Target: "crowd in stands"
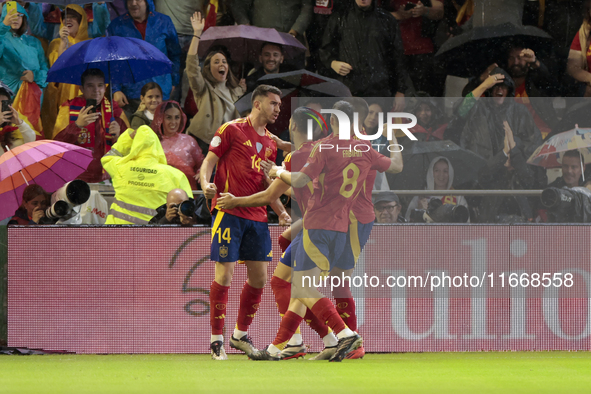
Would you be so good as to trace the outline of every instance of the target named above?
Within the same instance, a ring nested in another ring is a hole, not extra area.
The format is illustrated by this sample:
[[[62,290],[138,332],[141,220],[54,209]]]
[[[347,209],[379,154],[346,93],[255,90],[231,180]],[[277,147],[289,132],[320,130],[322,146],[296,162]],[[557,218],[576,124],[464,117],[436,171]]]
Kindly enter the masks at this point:
[[[538,198],[444,196],[443,189],[543,189],[547,187],[576,187],[586,185],[584,156],[574,149],[562,157],[562,177],[549,179],[546,168],[526,163],[534,151],[552,136],[575,127],[591,128],[590,103],[583,99],[591,95],[591,0],[515,0],[516,8],[497,11],[501,20],[504,12],[520,14],[520,24],[537,27],[551,36],[541,51],[530,47],[523,36],[505,40],[496,61],[463,82],[462,96],[450,106],[445,99],[453,80],[437,51],[447,40],[470,32],[478,5],[486,2],[489,10],[506,0],[118,0],[63,7],[18,0],[14,9],[1,1],[0,34],[0,140],[3,151],[37,139],[55,139],[92,149],[94,159],[80,179],[93,183],[116,178],[102,166],[119,158],[109,151],[125,137],[125,143],[131,143],[129,127],[143,137],[147,125],[155,132],[154,142],[162,146],[162,159],[185,174],[191,186],[171,184],[169,190],[181,188],[173,196],[160,192],[162,222],[189,223],[185,218],[174,216],[168,208],[191,196],[190,189],[199,190],[198,172],[217,128],[242,115],[234,104],[244,95],[256,89],[258,79],[269,74],[305,69],[343,82],[354,96],[366,98],[370,113],[363,123],[367,134],[375,134],[380,126],[379,113],[407,111],[417,116],[417,125],[410,130],[419,141],[398,138],[405,149],[417,143],[448,140],[482,157],[487,162],[475,180],[461,184],[454,183],[454,166],[445,156],[430,160],[427,173],[421,174],[424,189],[436,191],[432,197],[408,197],[385,193],[374,201],[378,222],[390,223],[410,221],[412,209],[427,209],[430,198],[439,198],[445,203],[469,207],[471,222],[545,221]],[[129,84],[110,84],[101,70],[89,68],[78,85],[47,82],[48,70],[72,45],[101,36],[117,36],[141,39],[157,47],[172,63],[172,73]],[[236,24],[272,28],[291,35],[307,47],[305,55],[287,60],[281,44],[263,43],[258,63],[235,63],[226,47],[215,47],[201,60],[198,51],[202,34],[211,26],[230,26]],[[46,204],[39,190],[30,190],[19,212],[20,222],[39,222],[33,206]],[[376,180],[376,190],[388,190],[393,179],[382,174]],[[312,98],[306,105],[313,108],[316,104]],[[287,140],[288,133],[275,133]]]

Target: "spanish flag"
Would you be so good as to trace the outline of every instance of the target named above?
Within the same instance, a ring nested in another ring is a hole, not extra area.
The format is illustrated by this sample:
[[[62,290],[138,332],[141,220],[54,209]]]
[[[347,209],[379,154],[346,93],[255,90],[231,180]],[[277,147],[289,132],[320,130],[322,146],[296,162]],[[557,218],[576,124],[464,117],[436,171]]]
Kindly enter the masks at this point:
[[[209,27],[216,26],[217,13],[218,11],[219,5],[218,0],[210,0],[207,9],[206,17],[205,22],[204,31],[206,31]]]

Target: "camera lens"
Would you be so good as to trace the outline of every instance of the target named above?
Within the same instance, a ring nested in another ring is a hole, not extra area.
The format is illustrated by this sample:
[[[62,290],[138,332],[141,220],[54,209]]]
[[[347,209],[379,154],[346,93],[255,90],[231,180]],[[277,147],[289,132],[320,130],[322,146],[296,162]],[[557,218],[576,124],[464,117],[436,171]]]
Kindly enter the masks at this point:
[[[189,200],[182,202],[179,207],[179,210],[183,215],[188,216],[193,216],[194,214],[195,209],[195,205],[192,201]]]

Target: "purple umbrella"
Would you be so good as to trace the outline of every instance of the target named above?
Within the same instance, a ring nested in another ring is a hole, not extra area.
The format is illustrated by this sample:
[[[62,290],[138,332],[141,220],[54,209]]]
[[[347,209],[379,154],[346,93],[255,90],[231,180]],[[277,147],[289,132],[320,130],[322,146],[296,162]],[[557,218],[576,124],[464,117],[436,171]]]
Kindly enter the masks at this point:
[[[39,140],[19,146],[5,153],[0,156],[0,202],[0,220],[12,216],[21,203],[24,188],[31,183],[41,185],[46,192],[54,192],[66,183],[73,180],[86,170],[92,159],[92,154],[90,150],[66,143],[52,140]]]
[[[307,48],[292,36],[286,33],[281,33],[274,29],[270,28],[263,28],[245,25],[236,25],[234,26],[216,26],[208,28],[202,35],[199,45],[198,53],[200,57],[206,56],[212,46],[222,45],[226,47],[230,53],[233,60],[239,62],[257,62],[259,57],[262,45],[266,42],[270,42],[278,44],[283,47],[284,55],[286,59],[290,59],[305,52]]]

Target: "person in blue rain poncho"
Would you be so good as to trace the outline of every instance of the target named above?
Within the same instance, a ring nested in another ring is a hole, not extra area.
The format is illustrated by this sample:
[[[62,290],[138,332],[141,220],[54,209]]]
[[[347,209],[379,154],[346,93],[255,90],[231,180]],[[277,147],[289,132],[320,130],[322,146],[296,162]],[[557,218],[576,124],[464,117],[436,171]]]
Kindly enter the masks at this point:
[[[181,49],[176,31],[172,21],[169,16],[156,12],[153,0],[126,0],[126,7],[128,12],[112,21],[107,30],[108,35],[142,39],[156,47],[170,59],[173,64],[172,73],[159,76],[132,84],[113,84],[114,100],[128,113],[133,114],[137,109],[140,103],[141,88],[150,81],[156,82],[162,88],[163,100],[169,100],[171,92],[180,83],[179,76]]]

